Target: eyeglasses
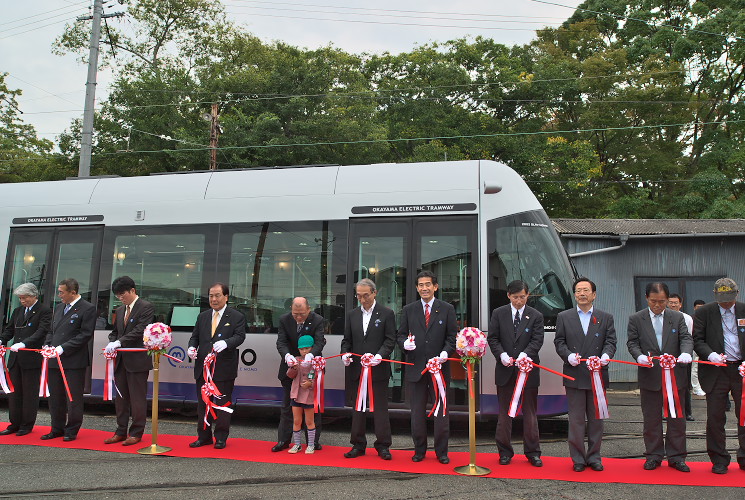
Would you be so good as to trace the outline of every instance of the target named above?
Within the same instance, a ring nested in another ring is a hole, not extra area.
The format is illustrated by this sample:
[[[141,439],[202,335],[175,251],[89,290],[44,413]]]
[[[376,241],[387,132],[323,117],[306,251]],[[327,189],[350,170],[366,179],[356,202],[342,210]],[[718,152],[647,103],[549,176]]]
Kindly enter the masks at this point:
[[[356,297],[361,300],[365,300],[372,296],[374,294],[369,293],[359,294],[360,293],[356,294]]]

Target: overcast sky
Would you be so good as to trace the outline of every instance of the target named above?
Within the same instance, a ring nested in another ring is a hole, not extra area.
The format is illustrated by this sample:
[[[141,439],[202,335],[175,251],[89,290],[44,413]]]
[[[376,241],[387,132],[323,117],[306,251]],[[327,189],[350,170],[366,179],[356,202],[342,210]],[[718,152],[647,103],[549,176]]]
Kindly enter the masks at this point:
[[[231,19],[265,41],[280,40],[299,47],[314,48],[331,44],[351,53],[404,52],[424,43],[480,35],[508,45],[527,43],[535,37],[535,30],[545,26],[556,26],[570,16],[581,0],[462,0],[456,2],[443,0],[379,0],[374,4],[357,0],[293,0],[283,1],[223,0],[226,12]],[[24,91],[18,100],[24,121],[35,126],[39,135],[52,140],[69,126],[72,119],[82,117],[87,69],[71,55],[60,57],[51,53],[53,41],[63,32],[65,24],[91,13],[92,0],[0,0],[0,72],[10,73],[6,80],[8,87]],[[97,100],[104,98],[111,73],[103,71],[98,74]],[[105,4],[105,12],[123,11],[118,2],[109,0]],[[127,28],[127,20],[110,19],[109,24]]]

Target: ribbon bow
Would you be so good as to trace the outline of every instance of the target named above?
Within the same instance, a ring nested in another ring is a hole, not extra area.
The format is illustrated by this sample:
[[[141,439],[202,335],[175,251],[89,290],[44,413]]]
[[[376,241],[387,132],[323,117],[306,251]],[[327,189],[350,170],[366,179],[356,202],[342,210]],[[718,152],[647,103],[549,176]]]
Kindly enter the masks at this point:
[[[48,385],[48,381],[49,367],[48,369],[49,360],[55,358],[59,358],[55,347],[49,346],[44,346],[39,352],[43,356],[39,393],[39,397],[49,397],[50,395]],[[60,371],[69,400],[73,401],[72,397],[66,377],[61,359],[58,359],[58,364]]]
[[[591,378],[594,400],[596,418],[601,419],[609,418],[609,413],[605,390],[601,374],[602,367],[601,360],[598,356],[592,356],[587,359],[586,364],[591,373]]]
[[[121,394],[116,386],[114,378],[115,359],[117,355],[117,350],[111,351],[104,351],[103,354],[106,360],[105,371],[104,390],[103,397],[104,401],[110,401],[114,399],[114,388],[116,388],[117,393]]]
[[[324,397],[324,390],[325,378],[324,376],[326,364],[326,359],[321,356],[315,356],[311,363],[316,374],[315,381],[315,385],[314,412],[317,413],[323,413],[325,404]]]
[[[533,361],[526,357],[519,360],[515,361],[515,365],[518,369],[518,376],[513,393],[509,408],[508,414],[512,419],[516,416],[521,407],[522,394],[530,372],[533,368]]]
[[[676,418],[681,418],[683,414],[680,403],[675,374],[673,369],[676,365],[677,360],[675,356],[666,353],[659,356],[659,362],[662,369],[663,406],[665,417]]]
[[[9,394],[14,392],[14,387],[11,380],[7,366],[5,362],[5,354],[8,349],[4,346],[0,346],[0,386],[5,394]]]
[[[219,410],[232,413],[233,409],[229,407],[232,401],[227,401],[224,405],[219,405],[214,402],[213,398],[219,399],[224,396],[215,385],[213,379],[216,357],[215,351],[212,351],[206,355],[203,364],[203,377],[205,381],[201,389],[201,397],[206,407],[204,419],[204,429],[209,428],[209,416],[211,415],[213,419],[217,418],[215,410]]]
[[[740,415],[740,419],[739,426],[745,426],[745,405],[743,405],[745,402],[745,361],[738,368],[738,372],[742,378],[742,386],[743,390],[741,398],[742,398]]]
[[[367,399],[369,396],[369,408],[370,412],[374,412],[374,397],[372,383],[371,369],[374,356],[369,353],[361,356],[360,361],[362,368],[358,389],[355,410],[363,412],[367,410]]]
[[[442,416],[447,415],[447,403],[446,386],[441,369],[441,363],[439,358],[435,357],[428,361],[425,368],[431,375],[435,397],[435,403],[427,416],[439,416],[440,410],[442,408]]]

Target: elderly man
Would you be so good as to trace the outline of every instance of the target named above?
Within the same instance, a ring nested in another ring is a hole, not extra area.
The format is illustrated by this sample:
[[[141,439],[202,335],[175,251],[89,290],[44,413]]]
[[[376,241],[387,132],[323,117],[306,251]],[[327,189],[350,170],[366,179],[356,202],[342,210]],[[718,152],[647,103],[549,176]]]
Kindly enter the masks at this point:
[[[278,452],[289,447],[292,436],[293,419],[291,407],[290,394],[293,379],[287,376],[288,364],[296,363],[296,356],[299,356],[298,342],[299,336],[308,335],[314,337],[314,343],[306,358],[309,362],[313,357],[321,355],[326,342],[324,334],[325,326],[325,321],[323,317],[311,311],[308,300],[303,297],[295,297],[292,303],[291,312],[285,314],[280,317],[278,335],[276,343],[277,349],[281,359],[278,374],[284,393],[278,429],[278,441],[272,448],[272,452]],[[319,440],[321,432],[321,421],[320,414],[316,413],[315,423],[316,429],[314,448],[317,452],[322,449]]]
[[[725,429],[727,400],[731,392],[735,403],[736,425],[741,413],[742,379],[738,372],[738,367],[742,364],[745,353],[745,304],[736,300],[739,293],[738,285],[731,278],[721,278],[715,282],[714,290],[715,302],[704,305],[694,311],[694,337],[695,349],[701,359],[724,364],[727,366],[718,366],[702,364],[699,368],[699,379],[701,386],[706,393],[707,407],[707,419],[706,430],[707,452],[713,465],[712,472],[718,474],[727,473],[731,457],[727,450]],[[737,437],[739,445],[737,449],[737,459],[740,469],[745,471],[745,427],[737,425]]]
[[[8,324],[0,337],[0,345],[7,345],[12,339],[14,343],[10,349],[11,353],[8,359],[8,367],[11,381],[16,389],[9,396],[9,417],[10,423],[5,430],[0,431],[0,436],[14,433],[18,436],[29,434],[34,426],[38,409],[40,372],[42,359],[36,352],[18,352],[21,348],[37,349],[41,347],[47,334],[51,330],[52,310],[38,301],[39,292],[36,286],[30,283],[24,283],[17,287],[14,292],[19,299],[21,305],[14,310]]]

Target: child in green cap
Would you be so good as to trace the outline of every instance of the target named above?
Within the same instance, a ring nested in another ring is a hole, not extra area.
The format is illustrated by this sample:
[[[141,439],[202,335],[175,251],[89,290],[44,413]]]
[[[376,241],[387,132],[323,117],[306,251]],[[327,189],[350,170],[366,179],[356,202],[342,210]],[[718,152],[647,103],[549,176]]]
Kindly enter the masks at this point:
[[[301,430],[304,416],[307,429],[307,445],[305,453],[310,454],[314,453],[315,432],[314,411],[314,392],[315,374],[311,363],[305,361],[305,356],[310,353],[315,339],[309,335],[303,335],[298,340],[298,347],[300,355],[297,359],[298,363],[288,368],[287,375],[293,379],[290,393],[293,416],[293,439],[294,445],[289,449],[289,453],[294,454],[301,450]]]

